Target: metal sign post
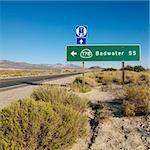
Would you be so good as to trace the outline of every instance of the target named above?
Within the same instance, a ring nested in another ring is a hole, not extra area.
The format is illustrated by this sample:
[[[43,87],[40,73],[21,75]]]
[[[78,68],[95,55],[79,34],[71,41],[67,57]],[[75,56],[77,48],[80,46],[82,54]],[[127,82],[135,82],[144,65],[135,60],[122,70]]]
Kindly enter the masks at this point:
[[[123,86],[125,82],[125,73],[124,66],[124,62],[122,62],[122,82]]]
[[[85,85],[85,67],[84,66],[85,62],[82,62],[82,66],[83,70],[82,72],[83,80],[83,88]]]
[[[87,26],[76,26],[76,30],[77,44],[84,45],[82,44],[86,44],[87,29]],[[85,63],[86,62],[82,61],[82,70],[83,84],[82,82],[84,88],[85,84]],[[77,53],[73,52],[72,53],[73,55],[77,55]]]

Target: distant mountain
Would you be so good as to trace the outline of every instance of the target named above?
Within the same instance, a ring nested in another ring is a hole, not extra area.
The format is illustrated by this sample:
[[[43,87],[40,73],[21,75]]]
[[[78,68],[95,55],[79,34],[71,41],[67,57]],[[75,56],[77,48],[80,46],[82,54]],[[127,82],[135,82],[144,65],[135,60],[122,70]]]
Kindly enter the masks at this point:
[[[0,60],[0,68],[9,68],[24,69],[80,69],[81,67],[76,65],[70,64],[58,64],[60,63],[56,64],[32,64],[24,62],[17,62],[6,60]]]
[[[99,66],[93,66],[88,69],[103,69]]]

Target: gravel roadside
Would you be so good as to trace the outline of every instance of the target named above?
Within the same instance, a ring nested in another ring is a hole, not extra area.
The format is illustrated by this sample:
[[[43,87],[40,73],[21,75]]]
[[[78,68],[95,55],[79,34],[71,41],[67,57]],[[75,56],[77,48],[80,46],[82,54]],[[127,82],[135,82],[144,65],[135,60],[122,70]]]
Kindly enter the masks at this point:
[[[4,107],[8,105],[12,102],[16,100],[24,98],[29,97],[33,90],[33,88],[37,87],[39,85],[27,85],[29,86],[14,88],[15,89],[10,89],[5,91],[1,91],[0,94],[0,108]],[[78,75],[74,75],[76,76],[72,76],[58,79],[49,81],[49,80],[44,81],[41,83],[46,84],[57,84],[62,85],[70,83],[72,83],[77,76],[80,76]]]
[[[114,94],[113,90],[117,92],[121,93],[122,91],[121,87],[116,90],[116,87],[113,87],[104,91],[101,87],[96,87],[90,92],[78,95],[90,97],[89,98],[90,100],[92,105],[91,110],[89,114],[89,124],[91,129],[89,134],[87,135],[90,135],[90,140],[83,140],[79,139],[79,141],[75,144],[73,146],[70,150],[146,150],[150,149],[150,116],[128,117],[123,117],[121,114],[121,105],[119,100],[117,100],[118,96],[118,94]],[[105,106],[104,109],[100,108],[101,104]],[[100,117],[104,114],[104,119]]]

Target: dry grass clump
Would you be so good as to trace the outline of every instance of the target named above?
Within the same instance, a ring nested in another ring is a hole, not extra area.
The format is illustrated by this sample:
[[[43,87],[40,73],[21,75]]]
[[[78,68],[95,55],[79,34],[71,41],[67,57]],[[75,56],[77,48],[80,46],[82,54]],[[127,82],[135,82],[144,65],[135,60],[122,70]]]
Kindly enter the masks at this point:
[[[121,84],[122,80],[121,71],[105,71],[102,77],[104,77],[102,79],[102,83],[106,83],[107,84],[112,83],[116,83]]]
[[[68,91],[67,89],[59,87],[60,86],[56,86],[42,85],[44,86],[39,86],[39,87],[34,89],[33,94],[32,92],[31,97],[37,101],[43,101],[48,102],[52,104],[58,104],[60,103],[66,105],[72,105],[74,108],[75,109],[81,112],[84,112],[86,110],[87,106],[87,99],[82,98],[81,99],[78,95],[74,94],[73,93]]]
[[[102,83],[104,85],[106,85],[112,83],[121,84],[122,82],[122,71],[95,71],[94,73],[94,71],[90,73],[85,74],[87,75],[85,76],[90,78],[90,80],[88,79],[90,82],[91,78],[95,83],[93,84],[94,86],[98,85]],[[139,72],[129,71],[126,70],[125,73],[125,83],[128,84],[137,84],[141,85],[142,84],[146,84],[150,85],[150,72],[148,71]]]
[[[123,112],[125,116],[135,116],[135,107],[134,103],[132,103],[128,101],[124,100],[123,103]]]
[[[149,112],[150,112],[150,90],[149,86],[145,85],[137,85],[133,86],[130,86],[126,88],[125,97],[125,99],[123,103],[123,111],[126,116],[143,115]]]
[[[91,88],[97,85],[97,83],[94,78],[94,76],[90,76],[89,77],[89,73],[85,75],[84,80],[83,82],[83,77],[80,76],[75,78],[74,82],[71,84],[70,83],[70,88],[72,91],[84,93],[91,91]],[[90,74],[90,75],[94,75],[92,74]]]
[[[1,73],[0,77],[11,77],[26,76],[33,76],[37,75],[35,76],[46,75],[56,73],[60,73],[59,69],[58,71],[54,70],[55,71],[49,70],[42,70],[28,69],[18,69],[16,70],[0,70],[0,75]]]
[[[58,150],[63,149],[71,145],[75,142],[78,137],[84,136],[86,132],[85,127],[87,122],[87,118],[82,114],[74,110],[71,106],[69,107],[65,106],[61,104],[57,105],[52,105],[49,103],[41,101],[36,101],[32,99],[23,99],[25,100],[20,100],[16,102],[10,106],[1,110],[0,117],[0,149],[3,150],[41,150],[45,149]]]
[[[4,70],[0,70],[0,78],[16,77],[31,76],[37,76],[48,75],[53,74],[68,73],[72,73],[77,71],[75,70],[57,70],[59,69],[55,70],[48,70],[32,69],[12,69],[8,70],[2,69]]]
[[[93,87],[97,85],[97,82],[95,81],[95,77],[93,73],[89,73],[85,75],[84,80],[85,84],[89,85],[89,86]],[[75,78],[74,83],[81,83],[82,85],[83,81],[83,77],[79,76],[80,77],[76,77],[76,80]]]
[[[112,113],[109,109],[105,104],[101,104],[100,117],[101,121],[103,122],[107,122],[112,115]]]
[[[142,72],[135,72],[131,71],[127,71],[125,72],[126,76],[126,80],[125,80],[127,84],[140,84],[138,85],[144,84],[148,84],[149,86],[150,80],[150,73],[148,71]]]
[[[71,90],[77,92],[85,93],[91,91],[91,87],[90,86],[86,84],[84,85],[78,82],[78,83],[75,82],[71,84],[70,87]]]
[[[111,83],[116,83],[120,84],[121,82],[121,71],[97,71],[90,73],[87,75],[95,81],[95,85],[99,85],[101,83],[104,85]]]

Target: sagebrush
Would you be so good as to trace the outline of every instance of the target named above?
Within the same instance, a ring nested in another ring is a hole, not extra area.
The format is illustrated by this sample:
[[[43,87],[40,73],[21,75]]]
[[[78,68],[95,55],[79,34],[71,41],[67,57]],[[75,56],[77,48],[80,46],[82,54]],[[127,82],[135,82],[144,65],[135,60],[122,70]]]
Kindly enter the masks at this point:
[[[34,89],[33,94],[32,92],[31,97],[37,101],[42,101],[40,100],[47,102],[52,103],[50,104],[55,104],[60,103],[64,105],[70,105],[75,109],[81,112],[84,112],[87,108],[87,104],[88,100],[86,98],[82,98],[77,95],[73,93],[68,91],[67,89],[59,87],[60,86],[54,86],[44,85]]]
[[[71,84],[70,87],[71,90],[77,92],[85,93],[91,91],[91,87],[89,85],[85,84],[84,85],[79,82],[75,83],[77,82],[75,82]]]
[[[70,106],[65,106],[61,104],[56,105],[41,101],[36,101],[32,99],[23,99],[25,100],[20,100],[16,102],[10,106],[1,110],[0,117],[0,149],[3,150],[56,150],[60,149],[62,150],[67,147],[71,145],[75,142],[78,137],[84,136],[86,132],[85,128],[87,120],[86,116],[75,110]]]
[[[124,114],[128,116],[141,115],[146,114],[150,112],[150,90],[149,86],[145,85],[136,85],[132,86],[128,86],[125,90],[125,99],[123,103],[123,110]]]

